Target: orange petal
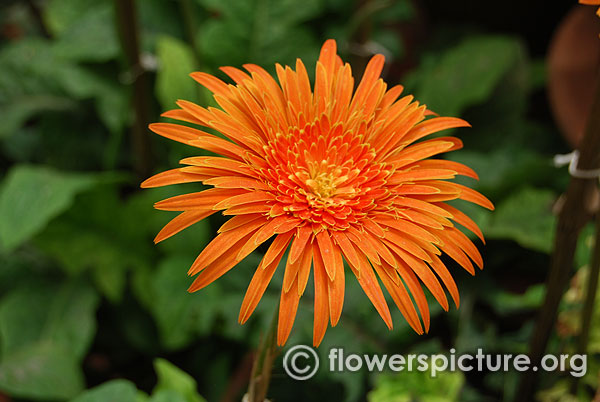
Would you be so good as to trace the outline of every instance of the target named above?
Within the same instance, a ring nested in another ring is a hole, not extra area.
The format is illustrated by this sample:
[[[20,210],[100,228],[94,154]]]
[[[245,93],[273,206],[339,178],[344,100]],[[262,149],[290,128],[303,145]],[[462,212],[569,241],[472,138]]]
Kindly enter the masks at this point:
[[[297,292],[299,296],[302,296],[306,288],[308,281],[311,269],[311,265],[313,258],[313,247],[309,245],[306,249],[300,259],[301,263],[298,271]]]
[[[245,80],[250,80],[251,78],[250,76],[241,70],[233,67],[228,66],[225,66],[218,68],[222,71],[235,81],[237,85],[243,84]]]
[[[405,148],[401,151],[388,159],[388,162],[393,163],[396,168],[399,168],[408,164],[406,161],[410,161],[409,163],[427,158],[445,152],[462,148],[462,142],[460,139],[453,137],[441,137],[436,139],[423,141]]]
[[[178,124],[166,123],[154,123],[149,126],[150,130],[164,137],[189,145],[204,149],[235,159],[240,160],[244,154],[244,150],[235,144],[212,135],[199,130]]]
[[[217,188],[228,188],[232,189],[237,188],[242,188],[252,190],[269,190],[269,187],[264,183],[258,180],[250,178],[237,176],[225,176],[221,177],[217,177],[209,179],[204,181],[204,184],[213,186]]]
[[[183,212],[173,219],[166,225],[162,229],[157,235],[154,240],[154,243],[158,243],[178,233],[188,227],[211,215],[217,211],[209,210],[193,210],[189,211]]]
[[[229,189],[225,190],[221,189],[209,189],[199,192],[190,193],[172,197],[158,202],[154,204],[155,209],[170,211],[181,211],[191,209],[212,209],[215,204],[223,200],[239,194],[246,191],[235,189]]]
[[[199,272],[207,266],[225,254],[227,258],[231,257],[234,262],[239,249],[243,246],[253,233],[256,230],[267,223],[266,220],[257,219],[240,226],[233,230],[221,233],[206,246],[194,262],[188,273],[189,275],[193,275]],[[237,250],[235,250],[230,246],[233,244],[238,245]],[[245,238],[247,239],[241,244],[238,243]]]
[[[283,346],[286,342],[291,332],[296,315],[299,302],[300,296],[294,289],[289,289],[288,291],[282,290],[280,298],[279,315],[278,320],[277,343],[279,346]],[[296,284],[297,280],[291,284]]]
[[[394,200],[395,205],[402,206],[412,208],[430,213],[436,215],[447,218],[451,218],[454,216],[442,206],[447,205],[445,204],[435,205],[415,198],[409,197],[399,197]]]
[[[451,117],[435,117],[422,122],[409,131],[403,140],[410,143],[436,132],[452,128],[463,127],[472,127],[469,123],[459,118]]]
[[[290,263],[294,263],[302,254],[304,252],[309,239],[311,238],[313,232],[310,226],[304,226],[299,228],[296,236],[292,244],[288,258],[290,261]]]
[[[203,125],[203,122],[184,110],[182,109],[172,109],[174,110],[167,111],[161,114],[162,117],[165,117],[194,124]]]
[[[421,335],[424,332],[415,307],[404,285],[401,281],[395,282],[385,271],[382,265],[373,265],[384,286],[388,291],[400,311],[414,331]],[[388,264],[388,267],[397,278],[397,273]]]
[[[327,275],[323,261],[320,256],[319,247],[313,243],[314,280],[314,315],[313,338],[313,344],[316,348],[320,344],[326,331],[329,320],[329,307],[328,302],[329,298],[328,294]]]
[[[215,259],[211,263],[207,264],[196,278],[188,290],[188,292],[194,292],[207,286],[223,275],[235,266],[238,262],[235,257],[239,249],[247,240],[251,235],[247,234],[224,251],[228,251],[220,258]],[[192,266],[190,269],[191,276],[199,271]]]
[[[230,208],[230,207],[249,203],[270,201],[275,199],[274,194],[262,191],[251,191],[253,192],[248,192],[235,196],[225,199],[216,204],[212,207],[217,210]]]
[[[480,269],[483,269],[483,260],[477,248],[466,235],[459,230],[455,228],[449,228],[442,232],[443,238],[447,241],[452,242],[465,252],[476,264]]]
[[[335,272],[334,279],[328,278],[328,288],[329,304],[331,324],[333,326],[337,325],[341,315],[343,307],[345,285],[344,266],[341,252],[337,246],[333,244],[333,249],[335,264]]]
[[[140,188],[151,188],[160,187],[168,185],[185,183],[203,181],[203,176],[195,174],[182,172],[181,168],[178,168],[165,171],[157,174],[147,179],[141,184]]]
[[[210,74],[202,72],[194,72],[190,74],[193,79],[208,89],[215,94],[218,94],[224,96],[229,96],[231,92],[227,84],[222,81],[214,76]]]
[[[290,236],[280,235],[271,245],[265,256],[257,268],[253,277],[249,285],[242,304],[238,320],[242,324],[246,322],[255,309],[263,295],[285,251],[285,247],[289,242]],[[267,257],[272,253],[275,257]],[[278,241],[279,238],[283,239]]]
[[[467,166],[461,163],[453,161],[448,160],[436,159],[427,159],[416,162],[415,165],[424,168],[438,168],[452,170],[457,174],[472,178],[478,180],[479,178],[476,172]],[[409,165],[404,168],[408,168],[414,165]]]
[[[459,189],[461,192],[459,198],[463,200],[471,202],[486,208],[490,210],[495,210],[494,206],[489,199],[484,196],[478,192],[470,188],[460,184],[456,183],[446,183],[453,187]]]
[[[458,173],[452,170],[442,169],[430,169],[417,168],[407,171],[398,171],[391,176],[386,182],[390,185],[395,185],[400,184],[404,182],[409,182],[422,180],[443,179],[453,179],[456,175]]]
[[[288,218],[283,216],[282,216],[273,219],[269,219],[265,225],[258,229],[239,252],[237,259],[241,261],[244,258],[248,255],[260,245],[276,234],[277,228],[280,224]],[[291,239],[292,233],[290,233],[284,236]],[[265,261],[265,265],[268,265],[270,261]],[[283,239],[279,235],[278,238]]]
[[[399,263],[404,265],[404,268],[412,270],[429,290],[440,304],[445,311],[448,311],[449,307],[445,293],[438,279],[434,274],[429,266],[424,262],[415,258],[409,254],[400,250],[399,258],[400,256]],[[434,257],[430,257],[431,261]]]
[[[243,215],[237,215],[232,217],[219,228],[217,232],[218,233],[226,232],[235,229],[252,221],[259,219],[265,219],[264,215],[260,214],[245,214]]]
[[[458,289],[454,280],[447,268],[440,259],[436,256],[431,256],[433,261],[429,264],[435,272],[441,279],[444,284],[448,290],[457,308],[459,307],[460,303],[460,298]]]
[[[323,230],[316,235],[317,245],[318,245],[319,253],[323,261],[325,269],[330,280],[334,280],[336,272],[338,271],[336,265],[336,258],[334,248],[329,232],[325,230]]]
[[[399,264],[397,272],[401,277],[415,301],[420,312],[425,332],[429,332],[430,320],[430,314],[426,298],[420,283],[412,270],[404,264]]]
[[[350,262],[349,265],[353,271],[361,287],[387,326],[391,330],[393,326],[390,312],[388,306],[377,279],[370,264],[365,256],[357,253],[358,266]]]
[[[475,222],[471,219],[465,214],[456,208],[452,206],[443,203],[437,205],[446,210],[453,215],[452,219],[472,232],[480,238],[485,245],[485,240],[483,234]]]
[[[340,248],[348,262],[358,269],[361,265],[358,255],[357,251],[350,241],[345,233],[341,231],[333,231],[332,235],[336,243]]]

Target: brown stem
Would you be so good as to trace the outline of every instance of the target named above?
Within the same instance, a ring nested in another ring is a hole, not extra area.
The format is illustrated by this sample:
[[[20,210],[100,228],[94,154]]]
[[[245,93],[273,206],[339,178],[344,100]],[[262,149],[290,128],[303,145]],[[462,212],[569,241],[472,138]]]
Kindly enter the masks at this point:
[[[53,38],[48,28],[45,23],[43,16],[38,4],[33,0],[26,0],[29,10],[39,29],[41,33],[45,38],[49,39]]]
[[[147,126],[149,122],[149,96],[147,74],[140,61],[139,33],[135,4],[135,0],[114,0],[117,22],[121,44],[126,60],[128,76],[133,86],[133,106],[135,114],[132,132],[132,144],[134,169],[140,178],[145,178],[151,174],[151,152]]]
[[[197,69],[200,67],[201,60],[200,55],[198,51],[197,40],[198,29],[196,17],[194,7],[190,0],[179,0],[181,16],[183,20],[186,33],[187,39],[192,49],[192,51],[195,61]]]
[[[572,177],[565,197],[565,201],[559,214],[555,237],[552,259],[549,275],[547,279],[545,300],[541,309],[530,341],[529,352],[532,366],[538,366],[545,351],[554,326],[560,301],[568,283],[573,269],[573,261],[579,233],[582,228],[590,219],[594,211],[593,201],[597,185],[597,179],[588,179]],[[598,78],[594,101],[591,109],[583,139],[580,145],[579,161],[577,166],[579,170],[594,170],[600,168],[600,80]],[[523,373],[515,399],[518,402],[527,402],[533,400],[533,395],[536,385],[538,371],[530,370]]]
[[[229,380],[225,391],[219,402],[233,402],[239,400],[239,395],[245,387],[247,387],[249,378],[252,372],[254,357],[254,353],[247,353],[237,367]]]
[[[277,307],[271,323],[267,333],[261,341],[255,357],[248,389],[247,393],[244,399],[245,402],[264,402],[267,395],[269,385],[274,361],[279,351],[276,341],[278,314],[278,309]]]
[[[591,323],[593,314],[600,273],[600,214],[596,214],[595,243],[593,248],[590,269],[585,296],[584,305],[581,316],[581,330],[578,339],[576,353],[582,355],[587,353]],[[571,389],[571,394],[576,394],[579,377],[573,377]]]

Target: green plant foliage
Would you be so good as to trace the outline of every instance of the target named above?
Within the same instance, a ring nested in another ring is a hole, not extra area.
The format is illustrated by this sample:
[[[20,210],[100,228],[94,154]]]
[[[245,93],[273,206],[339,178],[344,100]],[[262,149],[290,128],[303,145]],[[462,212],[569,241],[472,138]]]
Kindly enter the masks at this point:
[[[79,282],[72,282],[59,285],[33,282],[29,287],[20,287],[7,294],[0,303],[0,331],[1,347],[0,372],[0,389],[25,398],[40,399],[62,399],[70,397],[81,391],[84,386],[80,363],[88,348],[96,330],[94,313],[99,301],[96,292],[89,285]]]
[[[181,396],[187,402],[205,402],[205,399],[200,396],[197,392],[197,388],[196,381],[190,376],[166,360],[162,359],[156,359],[154,362],[154,366],[157,374],[158,382],[154,390],[155,393],[167,392],[176,393]]]
[[[119,52],[117,33],[112,24],[113,14],[113,8],[110,1],[104,0],[99,1],[51,0],[45,10],[45,17],[52,31],[58,37],[53,45],[54,51],[57,55],[69,60],[102,62],[115,58]]]
[[[196,382],[188,375],[166,360],[162,359],[155,359],[154,365],[158,379],[158,383],[150,397],[141,391],[137,390],[134,384],[130,381],[119,379],[109,381],[92,389],[82,393],[69,402],[206,402],[198,393],[196,387]]]
[[[71,402],[140,402],[140,398],[138,396],[138,392],[134,384],[125,380],[113,380],[83,393],[72,400]]]
[[[162,109],[167,110],[172,109],[176,107],[175,102],[180,99],[184,99],[190,101],[197,101],[200,88],[188,75],[196,70],[193,50],[186,44],[172,37],[164,36],[158,39],[157,44],[157,56],[159,64],[159,69],[157,74],[156,91],[157,98],[161,104]]]
[[[148,231],[139,230],[149,223],[149,210],[139,209],[136,204],[125,208],[112,186],[107,186],[98,190],[82,195],[72,209],[54,222],[49,228],[36,238],[36,243],[47,253],[58,261],[65,271],[73,275],[80,274],[85,271],[90,271],[98,287],[111,301],[116,302],[120,300],[125,289],[127,271],[132,268],[142,269],[150,264],[149,260],[152,252]]]
[[[492,215],[488,224],[485,228],[487,236],[491,238],[506,238],[514,240],[524,247],[548,253],[551,249],[556,218],[552,213],[552,206],[556,198],[555,194],[551,191],[531,188],[524,188],[498,205],[496,210]]]
[[[79,393],[85,386],[79,363],[70,356],[68,350],[61,346],[50,343],[36,343],[27,348],[21,349],[3,358],[0,364],[0,388],[5,392],[18,397],[38,400],[57,399],[63,400]]]
[[[520,41],[508,37],[498,36],[480,36],[467,38],[458,45],[447,50],[441,55],[432,55],[424,61],[422,69],[413,75],[411,83],[417,98],[437,113],[444,115],[459,115],[468,107],[487,100],[503,77],[517,62],[520,52]]]
[[[444,372],[440,373],[434,379],[429,372],[414,371],[412,372],[403,372],[397,375],[380,375],[377,379],[377,384],[374,390],[369,393],[369,402],[409,402],[413,401],[426,402],[445,402],[460,401],[460,395],[461,389],[464,383],[464,377],[462,373],[458,372]]]
[[[191,295],[186,291],[192,282],[186,274],[186,270],[192,263],[194,259],[176,257],[160,262],[155,272],[148,274],[146,285],[140,286],[139,295],[151,312],[155,319],[164,345],[169,348],[177,348],[185,346],[197,336],[208,333],[218,312],[216,302],[223,295],[219,285],[215,284],[206,289],[206,293],[199,295]]]
[[[0,244],[5,251],[10,251],[22,244],[42,229],[53,218],[68,208],[72,204],[74,196],[92,185],[95,181],[94,176],[87,174],[79,174],[67,172],[60,172],[44,166],[30,166],[22,165],[14,168],[7,174],[0,188]]]
[[[74,402],[202,402],[206,400],[241,400],[245,391],[250,359],[278,307],[286,262],[281,263],[250,320],[242,326],[238,322],[239,307],[268,244],[262,246],[211,285],[193,294],[186,292],[195,279],[186,275],[190,266],[227,218],[217,213],[156,245],[152,239],[178,212],[154,211],[152,204],[166,198],[208,188],[196,182],[140,191],[141,177],[134,166],[138,148],[131,130],[141,108],[144,124],[161,121],[160,112],[175,108],[178,98],[195,102],[204,107],[219,107],[208,90],[189,77],[192,71],[204,71],[232,83],[218,68],[255,63],[274,73],[274,63],[293,66],[301,57],[312,80],[321,43],[334,37],[343,60],[351,63],[356,85],[372,52],[386,53],[383,77],[389,86],[405,85],[403,96],[409,94],[442,116],[461,116],[473,126],[440,133],[461,138],[465,149],[439,156],[474,168],[480,180],[460,176],[456,180],[491,198],[497,210],[491,212],[462,200],[453,203],[480,225],[486,240],[485,246],[466,230],[483,255],[485,268],[473,278],[447,256],[442,256],[460,291],[460,310],[451,305],[447,313],[425,289],[432,319],[428,335],[417,336],[386,293],[395,328],[390,332],[349,270],[346,274],[344,309],[339,325],[329,329],[318,351],[322,365],[314,378],[300,383],[284,374],[282,354],[296,344],[312,344],[314,279],[310,278],[288,342],[274,362],[269,400],[290,402],[328,399],[347,402],[460,401],[510,400],[516,394],[519,372],[441,373],[434,379],[427,373],[329,372],[328,349],[342,346],[347,354],[446,353],[453,347],[459,352],[525,353],[535,318],[544,297],[560,198],[570,179],[566,168],[553,167],[552,156],[570,152],[553,120],[544,86],[552,76],[545,57],[550,30],[566,7],[548,2],[549,13],[539,14],[539,6],[523,3],[518,9],[499,2],[492,14],[463,0],[451,4],[402,0],[134,0],[141,66],[129,66],[130,54],[122,48],[114,0],[12,0],[0,6],[0,400]],[[576,254],[576,272],[561,306],[556,330],[551,334],[551,353],[572,352],[581,327],[580,316],[595,232],[591,224],[582,231]],[[570,395],[570,379],[562,373],[543,373],[541,400],[592,400],[600,367],[600,307],[595,310],[590,337],[588,371],[576,396]],[[150,149],[148,170],[156,173],[176,167],[183,157],[204,155],[208,152],[159,137],[148,131],[141,134]],[[518,21],[530,21],[536,16],[536,35]],[[146,105],[134,102],[136,91],[144,96]],[[131,85],[144,72],[138,86]]]
[[[110,130],[117,131],[122,128],[127,118],[125,111],[126,94],[119,90],[119,84],[111,81],[68,59],[56,51],[51,42],[37,38],[27,38],[4,48],[0,55],[0,67],[4,73],[0,76],[0,117],[5,117],[14,124],[0,131],[0,138],[16,128],[17,123],[22,124],[36,112],[40,112],[43,108],[29,106],[31,96],[35,102],[41,96],[68,97],[74,100],[94,99],[99,117]],[[47,109],[48,111],[64,110],[67,101],[61,101]],[[11,105],[6,110],[4,105]]]
[[[322,7],[321,0],[304,1],[301,8],[295,0],[276,1],[272,0],[235,0],[224,2],[216,0],[200,0],[201,4],[209,11],[218,13],[220,17],[206,21],[200,30],[199,37],[202,52],[207,60],[214,66],[226,65],[239,66],[246,63],[258,63],[272,70],[273,63],[292,64],[298,56],[309,66],[315,59],[315,52],[319,46],[314,34],[302,23],[318,14]]]

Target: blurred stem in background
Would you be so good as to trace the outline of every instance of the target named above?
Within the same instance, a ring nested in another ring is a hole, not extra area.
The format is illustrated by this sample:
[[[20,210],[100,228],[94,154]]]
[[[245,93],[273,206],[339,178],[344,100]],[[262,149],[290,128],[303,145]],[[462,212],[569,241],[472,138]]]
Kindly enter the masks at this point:
[[[588,348],[589,338],[594,307],[598,285],[600,270],[600,213],[596,213],[596,217],[595,240],[594,247],[592,252],[590,269],[585,297],[584,306],[581,315],[581,327],[576,350],[576,354],[587,354]],[[571,393],[576,395],[579,377],[573,377]]]
[[[198,27],[194,7],[190,0],[179,0],[181,15],[185,26],[186,36],[188,41],[192,49],[193,54],[197,68],[199,68],[201,64],[201,58],[198,49],[197,43],[196,36],[199,30]]]
[[[131,141],[133,154],[132,158],[135,170],[140,179],[148,177],[152,173],[151,160],[151,152],[148,131],[150,98],[147,75],[141,61],[139,45],[139,31],[135,4],[135,0],[114,0],[115,10],[120,40],[126,60],[127,72],[125,76],[126,82],[133,86],[133,100],[134,118]]]
[[[192,51],[196,70],[199,71],[203,70],[202,62],[202,58],[199,51],[198,40],[197,40],[199,31],[200,32],[197,20],[196,10],[191,0],[180,0],[179,3],[181,16],[183,20],[185,28],[185,34]],[[197,95],[201,102],[205,104],[208,103],[208,99],[206,99],[205,92],[202,91],[200,86],[195,86]]]
[[[251,374],[247,393],[244,397],[243,402],[262,402],[266,400],[268,390],[272,372],[273,364],[277,356],[279,349],[276,343],[278,315],[279,308],[276,308],[274,315],[268,330],[261,342],[255,356]]]
[[[529,352],[532,366],[539,366],[546,349],[555,324],[559,305],[573,272],[573,262],[579,234],[584,225],[597,213],[598,205],[598,177],[588,178],[573,173],[558,217],[551,266],[547,281],[547,287],[545,299],[541,309],[530,341]],[[594,98],[583,139],[580,145],[579,157],[576,167],[579,171],[592,171],[600,168],[600,79],[597,79]],[[515,401],[520,402],[526,402],[534,400],[533,396],[536,386],[538,376],[536,371],[530,370],[523,373],[516,396]]]
[[[27,5],[32,16],[35,21],[42,36],[48,39],[53,38],[45,23],[43,18],[42,13],[38,6],[34,0],[26,0]]]

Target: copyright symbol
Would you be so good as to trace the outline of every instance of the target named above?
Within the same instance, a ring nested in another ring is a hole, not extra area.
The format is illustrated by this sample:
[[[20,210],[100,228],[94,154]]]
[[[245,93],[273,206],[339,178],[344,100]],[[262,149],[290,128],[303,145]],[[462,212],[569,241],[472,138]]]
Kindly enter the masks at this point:
[[[283,366],[286,373],[292,378],[300,381],[309,379],[315,375],[319,367],[319,359],[317,354],[312,347],[304,345],[297,345],[292,347],[285,353],[283,361]]]

